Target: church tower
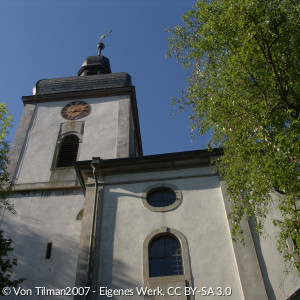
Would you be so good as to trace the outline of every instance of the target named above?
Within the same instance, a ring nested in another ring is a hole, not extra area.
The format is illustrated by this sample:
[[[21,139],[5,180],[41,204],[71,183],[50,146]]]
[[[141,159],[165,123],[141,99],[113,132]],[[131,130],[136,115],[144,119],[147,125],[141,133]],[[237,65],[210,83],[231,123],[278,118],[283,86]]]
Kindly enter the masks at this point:
[[[14,253],[18,258],[18,276],[26,278],[23,288],[31,288],[35,286],[44,286],[62,288],[75,285],[76,271],[84,203],[84,196],[73,165],[74,161],[84,161],[96,156],[102,159],[111,159],[142,156],[142,149],[135,91],[128,73],[112,73],[109,59],[100,54],[105,45],[99,43],[99,55],[87,57],[78,72],[78,76],[61,78],[38,80],[33,89],[33,95],[22,97],[25,108],[9,155],[10,163],[9,168],[13,181],[13,195],[11,200],[14,204],[17,214],[13,215],[6,213],[3,225],[7,234],[14,241]]]

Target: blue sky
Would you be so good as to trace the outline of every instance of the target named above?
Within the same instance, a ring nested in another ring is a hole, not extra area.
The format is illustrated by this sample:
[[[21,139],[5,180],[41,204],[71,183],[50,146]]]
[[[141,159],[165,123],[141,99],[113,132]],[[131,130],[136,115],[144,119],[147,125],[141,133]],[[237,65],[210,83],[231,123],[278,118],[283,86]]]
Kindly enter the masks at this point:
[[[12,139],[23,110],[21,96],[31,95],[34,84],[40,79],[73,76],[77,76],[77,72],[86,57],[97,54],[97,45],[101,35],[111,29],[112,33],[104,40],[106,47],[102,52],[110,61],[112,72],[126,72],[130,74],[136,90],[144,155],[201,149],[207,140],[197,137],[192,144],[190,137],[188,116],[175,110],[174,119],[170,118],[171,111],[170,96],[180,96],[180,91],[184,88],[187,72],[173,59],[167,59],[165,55],[168,46],[167,41],[169,34],[165,32],[165,28],[181,24],[181,16],[193,6],[195,0],[50,0],[0,0],[0,36],[1,40],[0,79],[1,84],[0,95],[0,102],[6,102],[14,118],[14,126],[8,139]]]

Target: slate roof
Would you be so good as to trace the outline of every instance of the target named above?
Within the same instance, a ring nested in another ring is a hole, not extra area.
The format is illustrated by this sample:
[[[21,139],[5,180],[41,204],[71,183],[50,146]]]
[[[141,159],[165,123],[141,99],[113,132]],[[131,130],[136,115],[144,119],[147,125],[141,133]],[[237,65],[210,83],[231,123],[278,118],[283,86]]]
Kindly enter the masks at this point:
[[[38,81],[35,85],[33,89],[33,95],[49,94],[67,92],[85,90],[102,89],[124,87],[128,86],[132,86],[131,80],[131,76],[124,72],[119,73],[113,73],[96,75],[86,76],[66,77],[62,78],[48,79],[43,79]]]

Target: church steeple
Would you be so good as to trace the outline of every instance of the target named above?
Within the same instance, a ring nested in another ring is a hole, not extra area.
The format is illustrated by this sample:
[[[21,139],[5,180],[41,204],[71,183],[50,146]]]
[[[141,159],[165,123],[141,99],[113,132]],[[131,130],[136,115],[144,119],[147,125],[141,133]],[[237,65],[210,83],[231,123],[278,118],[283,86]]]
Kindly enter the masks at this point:
[[[107,34],[102,35],[100,38],[100,43],[97,44],[98,51],[98,55],[96,56],[90,56],[83,62],[82,66],[78,72],[78,76],[86,76],[93,75],[106,74],[111,73],[110,63],[108,58],[100,54],[105,47],[104,43],[102,42],[105,37],[109,34],[111,33],[111,29]]]
[[[110,63],[108,58],[102,55],[98,55],[96,56],[90,56],[83,62],[82,66],[78,72],[78,76],[87,76],[92,75],[107,74],[111,73]]]

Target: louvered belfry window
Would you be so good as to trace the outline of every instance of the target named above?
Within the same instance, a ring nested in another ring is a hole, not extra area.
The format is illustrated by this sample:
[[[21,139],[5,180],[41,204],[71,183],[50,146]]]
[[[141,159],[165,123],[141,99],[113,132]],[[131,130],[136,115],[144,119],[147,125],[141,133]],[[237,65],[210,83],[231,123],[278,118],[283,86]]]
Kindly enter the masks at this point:
[[[56,167],[65,167],[72,166],[72,162],[76,161],[78,151],[79,143],[79,138],[75,135],[67,135],[62,141],[60,147],[57,162]]]

